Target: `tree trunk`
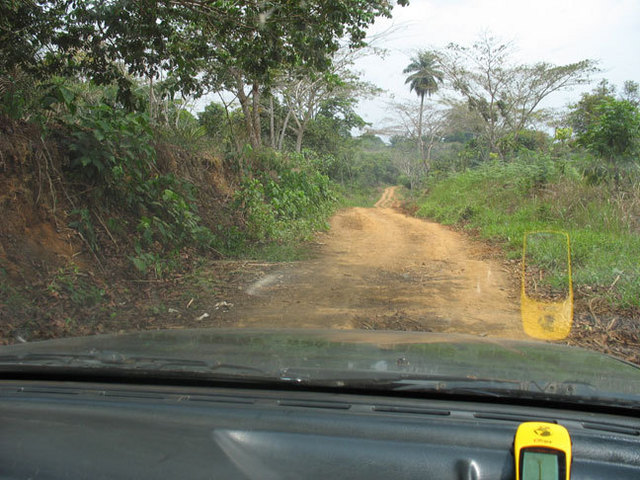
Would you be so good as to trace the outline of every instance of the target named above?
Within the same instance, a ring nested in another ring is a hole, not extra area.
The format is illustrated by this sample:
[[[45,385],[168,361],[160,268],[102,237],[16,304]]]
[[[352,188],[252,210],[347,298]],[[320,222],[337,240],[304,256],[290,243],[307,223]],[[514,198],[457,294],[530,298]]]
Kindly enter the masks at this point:
[[[431,138],[427,149],[427,153],[426,157],[424,161],[424,165],[427,172],[427,174],[430,170],[431,164],[431,153],[434,143],[434,138]]]
[[[296,120],[299,127],[297,131],[296,146],[296,151],[301,154],[301,150],[303,138],[306,128],[313,117],[313,113],[311,107],[309,107],[302,120],[302,122]]]
[[[155,123],[155,117],[154,113],[155,101],[153,86],[153,77],[152,74],[149,78],[149,115],[150,123],[153,124]]]
[[[183,106],[178,106],[177,109],[175,121],[175,125],[176,131],[179,127],[180,119],[180,115],[183,108],[181,107]],[[180,104],[183,105],[185,104]]]
[[[297,128],[291,127],[294,132],[295,132],[296,136],[296,152],[299,153],[301,152],[302,141],[305,127],[303,121],[302,123],[294,113],[293,118],[295,121]]]
[[[277,149],[282,151],[284,139],[286,134],[291,113],[292,112],[288,111],[286,116],[279,136]]]
[[[244,115],[247,132],[251,146],[255,149],[261,147],[261,137],[259,116],[259,112],[257,108],[257,103],[259,100],[259,88],[257,82],[254,82],[252,86],[251,98],[248,97],[244,90],[245,85],[241,74],[233,68],[230,72],[236,81],[237,89],[237,96],[241,106]]]
[[[301,153],[302,142],[303,138],[304,131],[303,128],[299,128],[296,132],[296,151],[297,153]]]
[[[258,148],[262,146],[262,137],[260,117],[260,95],[259,84],[254,80],[252,87],[252,101],[253,105],[252,112],[253,131],[255,138],[251,145],[255,148]]]
[[[423,161],[425,160],[424,151],[424,144],[422,134],[423,113],[424,109],[424,93],[422,93],[421,98],[418,123],[418,142],[420,157]]]
[[[238,153],[238,158],[240,158],[241,146],[239,141],[239,137],[235,134],[232,121],[229,112],[228,106],[226,102],[220,94],[219,95],[225,110],[225,114],[226,118],[229,128],[230,135],[236,148],[236,153]]]
[[[246,95],[244,91],[244,85],[241,80],[238,80],[238,99],[241,105],[243,113],[248,136],[251,144],[253,145],[253,125],[249,104],[249,100]]]
[[[274,150],[276,148],[276,144],[275,123],[275,118],[274,120],[275,114],[274,110],[273,97],[271,96],[269,97],[270,117],[270,140],[271,146]]]

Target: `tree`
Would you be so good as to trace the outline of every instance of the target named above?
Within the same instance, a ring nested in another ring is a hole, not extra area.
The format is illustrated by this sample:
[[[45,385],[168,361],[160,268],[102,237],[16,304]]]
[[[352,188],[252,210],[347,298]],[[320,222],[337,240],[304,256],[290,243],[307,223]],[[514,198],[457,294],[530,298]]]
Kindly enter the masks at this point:
[[[289,128],[295,133],[295,151],[299,153],[302,148],[303,136],[309,124],[317,115],[321,103],[334,93],[335,89],[342,87],[342,81],[338,75],[317,73],[305,73],[301,72],[297,74],[282,75],[278,80],[278,84],[273,90],[282,100],[287,109],[287,113],[284,119],[278,147],[282,148],[282,139]]]
[[[630,102],[636,106],[640,106],[640,85],[634,81],[628,80],[624,82],[622,96],[621,94],[622,99],[626,100]]]
[[[586,130],[578,136],[579,143],[611,162],[615,160],[631,156],[637,153],[640,145],[640,109],[628,100],[617,100],[613,98],[605,98],[595,109],[595,118],[591,121]]]
[[[389,16],[394,5],[386,0],[348,0],[337,2],[322,0],[308,0],[304,2],[239,0],[232,2],[197,0],[51,0],[61,14],[56,19],[55,35],[38,49],[51,51],[49,63],[64,68],[71,68],[98,83],[119,83],[123,103],[130,106],[132,78],[141,77],[149,82],[149,107],[153,110],[155,90],[154,85],[161,77],[166,79],[163,95],[171,97],[179,93],[186,95],[226,89],[235,93],[243,111],[246,129],[251,145],[258,148],[261,144],[261,129],[260,120],[261,98],[269,89],[277,72],[300,66],[321,72],[331,66],[332,56],[346,39],[352,48],[365,44],[366,29],[379,16]],[[399,5],[406,5],[409,0],[396,0]],[[37,11],[28,18],[38,19]],[[10,18],[19,20],[18,12]]]
[[[125,107],[134,110],[142,108],[135,101],[132,90],[139,78],[148,83],[148,109],[151,119],[155,118],[156,108],[159,98],[166,97],[172,100],[177,93],[200,95],[203,91],[203,84],[199,76],[203,70],[204,60],[212,55],[213,49],[211,43],[205,40],[206,19],[193,9],[168,1],[138,0],[53,0],[64,12],[49,47],[51,53],[47,61],[69,75],[79,75],[98,84],[117,84],[119,88],[119,98]],[[163,88],[158,88],[158,81],[163,81]]]
[[[415,147],[415,143],[410,139],[401,135],[395,135],[390,138],[391,144],[391,155],[392,161],[400,173],[399,181],[408,188],[412,190],[418,186],[424,174],[424,167],[417,154]]]
[[[204,127],[208,136],[213,139],[223,144],[231,135],[229,121],[226,110],[223,105],[215,102],[212,102],[205,107],[204,111],[198,113],[198,120],[200,125]]]
[[[60,22],[59,18],[62,12],[53,2],[30,0],[0,0],[0,112],[15,118],[27,119],[33,111],[29,112],[37,103],[38,96],[36,92],[38,84],[46,79],[53,70],[47,60],[52,37]]]
[[[280,72],[302,67],[314,72],[324,72],[332,63],[332,55],[340,48],[342,38],[348,37],[350,47],[356,48],[365,45],[366,28],[379,16],[390,16],[392,3],[385,0],[350,0],[339,2],[327,2],[323,0],[311,0],[303,2],[289,2],[281,0],[266,3],[247,0],[232,3],[233,17],[230,24],[224,23],[220,29],[220,11],[210,11],[211,2],[178,1],[188,6],[195,3],[210,23],[205,31],[213,37],[213,71],[209,70],[207,78],[213,79],[213,84],[230,88],[236,93],[245,116],[247,129],[252,146],[257,147],[261,145],[260,107],[262,95],[272,87],[276,75]],[[406,5],[409,0],[397,0],[398,5]],[[229,18],[222,13],[222,18],[228,22]]]
[[[425,161],[424,142],[422,136],[422,126],[424,107],[424,99],[425,95],[430,96],[438,90],[438,83],[443,82],[443,73],[439,70],[438,59],[432,52],[422,51],[412,58],[410,63],[402,72],[409,75],[404,83],[409,84],[410,90],[415,92],[420,97],[420,105],[418,118],[417,133],[418,144],[421,158]],[[427,161],[424,165],[428,165]]]
[[[355,128],[361,129],[368,124],[355,112],[354,108],[357,103],[356,99],[350,96],[329,98],[319,105],[318,113],[308,125],[308,132],[305,138],[304,147],[309,148],[321,153],[337,156],[342,155],[350,156],[353,145],[351,131]]]
[[[583,93],[579,102],[570,106],[570,111],[567,117],[567,121],[570,126],[577,135],[582,135],[588,130],[596,119],[598,115],[597,111],[599,106],[603,103],[615,99],[615,87],[606,80],[602,79],[598,84],[596,88],[590,93]]]
[[[425,114],[423,101],[418,108],[413,103],[396,103],[390,103],[390,108],[393,112],[392,124],[380,130],[380,133],[392,136],[398,136],[413,141],[419,145],[419,154],[424,172],[428,173],[431,169],[432,153],[433,148],[441,139],[445,134],[447,127],[447,112],[441,108],[436,108],[433,104]]]
[[[33,73],[37,72],[41,73],[44,69],[43,61],[55,31],[59,26],[59,20],[62,10],[56,2],[47,2],[32,0],[0,0],[0,76],[19,69]]]
[[[554,92],[588,82],[590,73],[597,71],[596,64],[593,60],[584,60],[567,65],[557,66],[544,62],[531,65],[514,64],[511,59],[512,45],[485,34],[470,47],[452,44],[435,53],[446,81],[451,88],[466,100],[469,109],[477,113],[483,122],[483,138],[491,152],[497,152],[498,138],[511,133],[516,139],[519,132],[529,128],[542,101]]]
[[[282,137],[289,130],[295,134],[295,150],[300,153],[303,143],[303,137],[309,125],[321,111],[322,107],[326,109],[327,105],[342,106],[343,118],[353,117],[352,107],[357,103],[355,99],[375,95],[380,90],[368,83],[360,81],[357,74],[353,73],[351,69],[355,57],[363,54],[364,48],[352,49],[342,48],[332,56],[332,65],[324,71],[318,71],[308,68],[300,67],[280,73],[274,80],[270,93],[283,105],[287,107],[287,112],[282,123],[277,148],[282,149]],[[274,110],[270,104],[269,110],[271,117],[270,123],[275,123],[273,117]]]

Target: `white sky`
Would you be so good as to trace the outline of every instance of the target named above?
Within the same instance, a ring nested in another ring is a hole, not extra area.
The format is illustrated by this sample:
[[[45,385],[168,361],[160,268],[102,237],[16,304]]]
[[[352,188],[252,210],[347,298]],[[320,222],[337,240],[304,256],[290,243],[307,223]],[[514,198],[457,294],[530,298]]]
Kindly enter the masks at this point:
[[[604,77],[620,88],[625,80],[640,81],[640,0],[411,0],[408,7],[394,7],[393,19],[378,19],[368,33],[375,34],[394,27],[394,31],[376,46],[388,49],[386,58],[367,57],[357,62],[356,69],[363,73],[363,78],[384,89],[397,100],[416,98],[404,83],[406,76],[401,73],[410,61],[411,55],[420,49],[439,48],[451,42],[469,46],[484,31],[489,31],[493,36],[515,43],[517,60],[523,63],[545,61],[557,64],[571,63],[587,58],[599,60],[603,71],[595,76],[593,84]],[[385,116],[387,96],[362,102],[358,110],[365,120],[378,127]],[[580,92],[593,88],[589,85],[579,90],[557,92],[547,101],[547,106],[560,107],[578,99]]]

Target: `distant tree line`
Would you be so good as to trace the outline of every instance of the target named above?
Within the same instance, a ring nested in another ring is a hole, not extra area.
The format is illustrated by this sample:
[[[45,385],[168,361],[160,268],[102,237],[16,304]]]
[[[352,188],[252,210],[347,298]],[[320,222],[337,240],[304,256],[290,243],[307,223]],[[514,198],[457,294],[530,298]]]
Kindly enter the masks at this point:
[[[596,61],[586,59],[570,64],[557,66],[546,62],[520,64],[513,61],[513,46],[486,33],[470,46],[450,44],[440,49],[418,51],[404,71],[409,88],[419,96],[419,102],[394,102],[390,106],[393,113],[379,132],[391,136],[393,145],[404,150],[406,154],[395,156],[409,186],[415,186],[430,175],[439,175],[449,171],[460,171],[492,159],[507,161],[524,151],[558,155],[585,151],[594,157],[593,161],[612,165],[628,161],[637,162],[640,149],[640,123],[638,82],[627,81],[617,96],[615,87],[604,80],[591,92],[583,94],[580,100],[560,113],[541,108],[544,100],[554,93],[587,84],[599,70]]]

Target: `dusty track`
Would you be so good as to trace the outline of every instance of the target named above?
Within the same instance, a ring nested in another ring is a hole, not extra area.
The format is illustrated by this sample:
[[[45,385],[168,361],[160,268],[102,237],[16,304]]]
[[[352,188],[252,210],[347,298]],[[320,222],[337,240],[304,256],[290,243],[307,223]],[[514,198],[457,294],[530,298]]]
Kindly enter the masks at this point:
[[[376,202],[375,207],[378,208],[387,208],[395,206],[394,204],[395,198],[394,199],[396,187],[394,185],[393,187],[389,187],[385,189],[380,199]]]
[[[259,280],[250,285],[236,302],[232,314],[239,326],[329,328],[359,328],[455,332],[515,338],[524,338],[519,318],[519,308],[512,287],[500,265],[482,258],[483,247],[473,243],[460,234],[437,224],[410,217],[386,206],[394,204],[394,187],[386,189],[376,208],[350,208],[331,218],[331,231],[320,238],[320,252],[314,260],[289,264],[264,274]]]

